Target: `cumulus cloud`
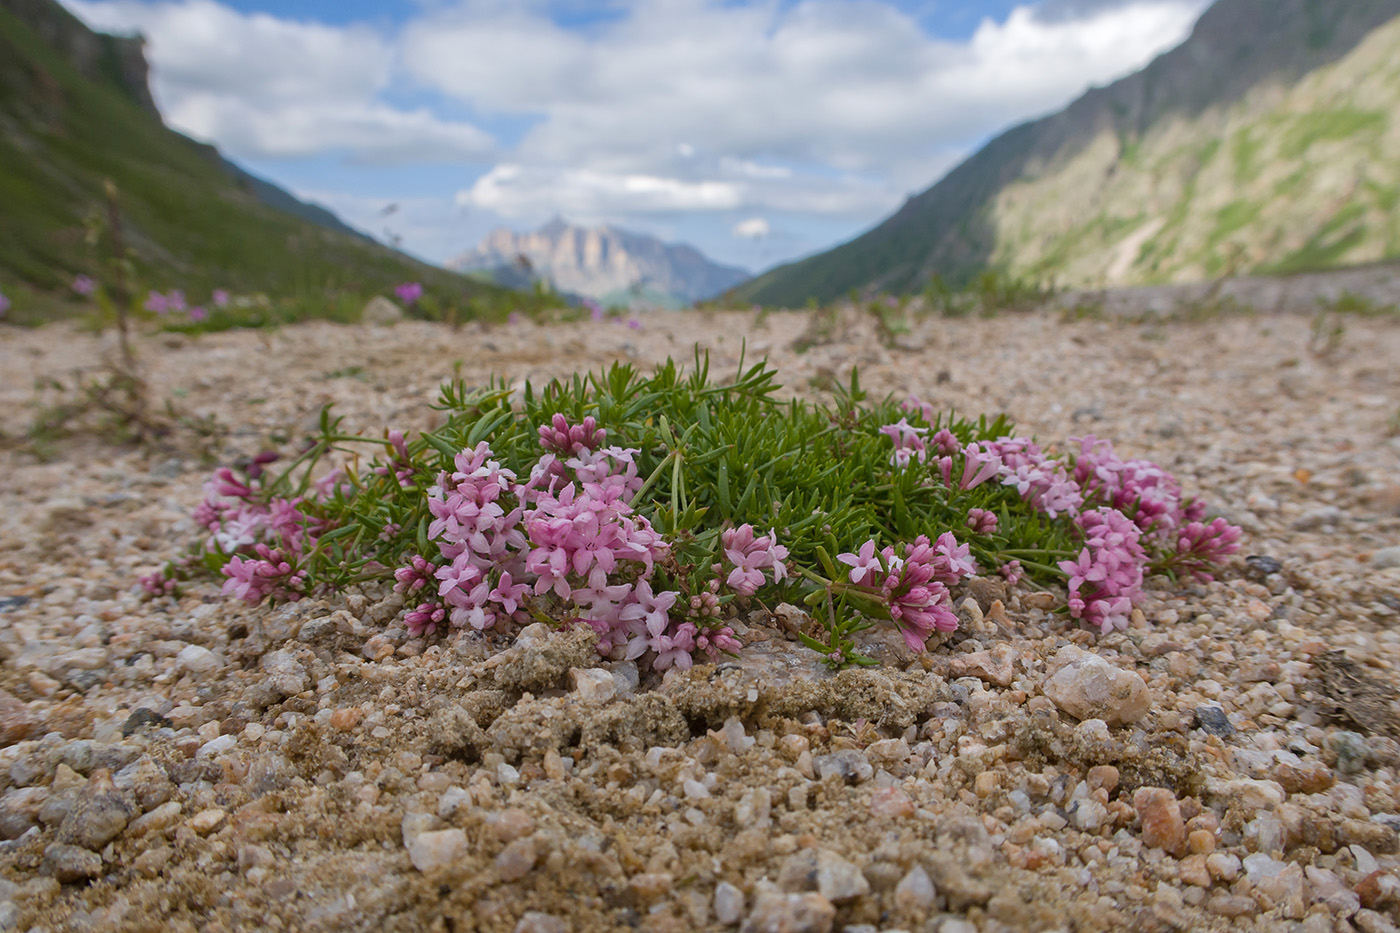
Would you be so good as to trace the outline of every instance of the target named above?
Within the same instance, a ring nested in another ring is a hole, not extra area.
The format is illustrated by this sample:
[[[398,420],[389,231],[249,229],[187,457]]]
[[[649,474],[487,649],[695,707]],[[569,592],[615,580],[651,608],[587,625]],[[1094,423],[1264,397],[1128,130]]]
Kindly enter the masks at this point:
[[[238,12],[215,0],[63,0],[99,28],[140,29],[150,37],[157,99],[172,124],[245,157],[284,157],[341,151],[360,161],[396,164],[435,159],[473,164],[455,204],[524,225],[562,214],[580,222],[633,223],[699,213],[715,218],[711,229],[751,241],[765,216],[855,227],[875,220],[930,183],[993,133],[1018,121],[1057,109],[1088,87],[1128,74],[1185,37],[1207,0],[1028,0],[1000,20],[987,17],[969,37],[953,41],[932,35],[894,0],[617,0],[586,26],[564,25],[568,0],[436,0],[412,4],[408,19],[394,26],[334,26]],[[491,131],[511,143],[495,146]]]
[[[479,159],[490,157],[494,148],[492,137],[475,126],[438,117],[425,108],[399,109],[384,102],[381,96],[393,81],[397,53],[393,41],[364,26],[338,27],[286,20],[263,14],[243,14],[213,0],[166,2],[66,0],[68,8],[94,28],[119,32],[139,31],[146,36],[153,65],[153,91],[165,118],[172,126],[244,157],[290,157],[343,149],[362,162],[390,162]]]
[[[753,217],[741,221],[734,225],[731,232],[735,236],[742,239],[759,240],[769,236],[771,229],[769,222],[763,217]]]
[[[402,31],[406,63],[420,81],[484,109],[542,114],[513,155],[517,160],[545,164],[579,163],[614,171],[666,171],[680,147],[693,144],[731,156],[854,172],[881,172],[894,160],[932,151],[952,140],[965,146],[1002,125],[1058,107],[1083,88],[1130,72],[1185,35],[1203,0],[1144,0],[1090,8],[1080,17],[1041,18],[1031,6],[1017,7],[1004,22],[986,19],[966,43],[932,38],[895,6],[871,0],[807,0],[794,6],[767,4],[735,5],[714,0],[637,0],[623,17],[587,34],[558,27],[539,8],[466,3],[432,12]]]

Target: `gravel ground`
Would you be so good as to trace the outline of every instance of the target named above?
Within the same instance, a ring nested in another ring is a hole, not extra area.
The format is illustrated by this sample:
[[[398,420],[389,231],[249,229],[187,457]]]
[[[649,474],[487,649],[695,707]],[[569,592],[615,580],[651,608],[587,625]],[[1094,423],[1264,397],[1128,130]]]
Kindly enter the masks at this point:
[[[1095,638],[1050,611],[1064,594],[970,587],[958,638],[920,657],[879,639],[882,668],[831,675],[761,610],[741,620],[742,660],[649,680],[627,664],[600,664],[587,641],[530,628],[508,641],[408,639],[393,594],[372,589],[270,610],[225,602],[209,584],[178,599],[142,600],[133,581],[187,544],[207,467],[191,453],[136,451],[87,437],[57,442],[45,463],[13,443],[33,417],[34,379],[93,365],[105,345],[66,326],[0,335],[0,618],[0,920],[0,930],[650,931],[1297,930],[1394,930],[1400,916],[1400,707],[1394,703],[1400,640],[1400,442],[1390,433],[1400,400],[1400,326],[1356,317],[1324,357],[1311,350],[1308,316],[1234,315],[1193,322],[1062,321],[1055,313],[923,322],[886,348],[868,319],[849,314],[819,333],[802,314],[692,313],[648,317],[639,331],[612,324],[447,329],[422,323],[141,338],[152,394],[227,428],[222,458],[253,454],[271,434],[295,435],[330,400],[356,429],[427,428],[438,382],[501,373],[538,380],[625,359],[643,366],[701,343],[720,369],[766,352],[793,393],[815,394],[855,364],[875,392],[915,393],[963,413],[1008,411],[1020,427],[1050,441],[1088,432],[1112,439],[1124,455],[1155,458],[1246,530],[1245,549],[1215,584],[1177,587],[1157,580],[1129,631]]]

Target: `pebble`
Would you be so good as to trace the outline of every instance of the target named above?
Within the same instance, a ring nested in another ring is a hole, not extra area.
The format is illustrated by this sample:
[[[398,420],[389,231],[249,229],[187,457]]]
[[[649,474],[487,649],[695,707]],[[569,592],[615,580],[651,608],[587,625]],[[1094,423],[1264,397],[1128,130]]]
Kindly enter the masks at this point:
[[[212,674],[222,670],[225,665],[222,659],[214,652],[202,646],[190,644],[185,646],[176,656],[176,671],[197,675]]]
[[[571,928],[567,921],[547,913],[536,911],[527,911],[518,922],[513,933],[570,933]]]
[[[46,847],[41,870],[63,884],[92,879],[100,875],[104,866],[101,856],[85,847],[59,842],[55,842]]]
[[[1151,704],[1151,695],[1141,677],[1134,672],[1118,669],[1096,654],[1068,645],[1059,650],[1049,666],[1055,671],[1042,685],[1043,692],[1063,711],[1080,720],[1101,719],[1111,726],[1135,722],[1147,713]]]
[[[1400,567],[1400,546],[1392,546],[1379,549],[1372,553],[1370,564],[1372,569],[1381,570]]]
[[[1238,857],[1230,853],[1217,852],[1206,856],[1206,866],[1212,877],[1216,880],[1228,883],[1234,882],[1238,878],[1241,868],[1241,862]]]
[[[817,775],[824,779],[830,776],[836,776],[848,784],[857,784],[869,779],[874,775],[874,770],[866,755],[858,749],[843,749],[833,753],[814,757],[813,764]]]
[[[736,886],[726,881],[721,881],[716,886],[713,899],[713,908],[715,916],[718,922],[726,926],[735,926],[742,920],[745,903],[744,893]]]
[[[0,747],[9,746],[29,738],[40,728],[38,719],[29,709],[27,705],[6,690],[0,689]]]
[[[202,836],[207,835],[222,825],[227,815],[225,810],[218,808],[207,808],[196,814],[187,821],[186,825],[197,834]]]
[[[632,876],[628,881],[628,889],[636,900],[642,903],[649,903],[655,901],[671,891],[674,885],[674,877],[668,873],[651,873],[645,872]]]
[[[508,808],[500,813],[494,821],[494,831],[498,840],[503,843],[509,843],[532,834],[535,829],[535,823],[528,813],[519,808]]]
[[[1011,649],[1005,646],[1000,646],[996,651],[982,651],[954,656],[949,668],[950,678],[972,676],[1002,687],[1009,687],[1015,678],[1011,657]]]
[[[832,903],[841,903],[869,893],[871,885],[856,866],[831,850],[823,849],[818,853],[817,878],[817,887],[820,894]]]
[[[77,803],[64,819],[59,827],[56,837],[58,841],[96,850],[122,833],[135,813],[133,808],[113,783],[109,773],[103,769],[98,769],[79,795]]]
[[[411,863],[419,872],[428,873],[444,868],[465,857],[468,851],[468,841],[465,831],[459,828],[451,828],[442,830],[417,832],[407,839],[406,845]]]
[[[1141,836],[1143,844],[1151,848],[1158,848],[1174,855],[1180,855],[1185,851],[1187,838],[1185,824],[1180,811],[1180,805],[1171,791],[1163,788],[1141,787],[1133,795],[1133,805],[1141,824]]]
[[[516,839],[506,846],[497,856],[494,862],[499,877],[506,882],[514,882],[524,877],[534,868],[538,855],[534,841],[530,838]]]
[[[921,865],[915,865],[900,881],[895,887],[894,902],[897,909],[907,913],[919,913],[927,910],[934,905],[936,898],[936,890],[930,877]]]
[[[871,816],[876,818],[891,819],[910,818],[915,815],[916,809],[914,802],[906,792],[897,787],[879,788],[872,793],[869,807]]]
[[[1217,706],[1208,705],[1195,708],[1195,718],[1197,726],[1209,734],[1223,737],[1227,737],[1235,732],[1234,728],[1223,709]]]
[[[585,702],[604,703],[614,698],[617,693],[617,682],[610,670],[599,668],[582,669],[573,667],[569,672],[574,689]]]
[[[1314,866],[1308,866],[1303,870],[1311,888],[1313,901],[1325,904],[1335,916],[1350,917],[1361,908],[1360,896],[1352,890],[1331,870]]]
[[[138,838],[152,832],[164,830],[176,824],[182,809],[182,804],[176,801],[169,801],[158,806],[133,820],[128,826],[126,831],[127,837]]]
[[[818,893],[787,894],[775,891],[768,891],[758,896],[750,913],[745,919],[741,928],[741,933],[829,933],[832,929],[837,909],[829,900]]]

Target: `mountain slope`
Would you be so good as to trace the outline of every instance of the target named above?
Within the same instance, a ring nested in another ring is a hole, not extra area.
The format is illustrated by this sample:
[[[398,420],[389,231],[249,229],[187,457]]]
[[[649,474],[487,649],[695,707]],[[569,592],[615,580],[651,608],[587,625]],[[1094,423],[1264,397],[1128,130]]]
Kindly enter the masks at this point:
[[[1188,40],[1127,79],[1090,91],[1058,114],[1015,127],[998,137],[876,228],[828,252],[775,269],[734,290],[736,300],[789,305],[836,298],[854,290],[920,290],[936,275],[957,286],[989,266],[1074,286],[1191,280],[1231,271],[1292,271],[1400,256],[1397,202],[1400,172],[1393,159],[1400,131],[1400,0],[1220,0],[1204,13]]]
[[[103,203],[103,179],[117,184],[123,220],[139,273],[146,286],[269,292],[378,291],[414,278],[444,292],[483,294],[494,289],[419,262],[357,234],[324,209],[305,203],[228,163],[211,147],[197,143],[163,126],[146,86],[146,65],[139,41],[95,34],[51,0],[0,0],[0,290],[35,296],[63,291],[76,273],[94,271],[96,261],[84,240],[84,219]]]
[[[547,281],[555,290],[591,298],[607,304],[682,306],[713,296],[750,277],[746,270],[716,264],[689,245],[664,243],[653,237],[611,227],[581,228],[556,219],[535,232],[518,234],[503,228],[492,232],[474,249],[448,262],[448,268],[488,273],[499,284],[514,287],[528,286],[535,279]]]

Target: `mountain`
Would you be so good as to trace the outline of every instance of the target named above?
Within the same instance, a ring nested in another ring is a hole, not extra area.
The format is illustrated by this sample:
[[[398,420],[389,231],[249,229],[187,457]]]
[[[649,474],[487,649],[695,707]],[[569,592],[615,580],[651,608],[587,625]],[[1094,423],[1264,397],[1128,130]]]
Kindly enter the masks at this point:
[[[381,292],[405,280],[418,280],[440,294],[464,297],[498,292],[492,287],[417,261],[368,239],[323,208],[305,202],[228,162],[214,149],[166,128],[149,91],[142,39],[96,34],[52,0],[0,0],[0,289],[20,304],[56,308],[76,273],[94,273],[98,262],[85,241],[85,219],[104,204],[104,179],[116,183],[122,220],[140,279],[151,288],[180,287],[198,294],[215,288],[268,293]]]
[[[774,269],[734,290],[733,300],[792,306],[861,291],[911,292],[925,288],[935,275],[958,287],[986,268],[1070,286],[1183,282],[1234,273],[1314,270],[1400,256],[1400,161],[1400,0],[1219,0],[1202,15],[1188,39],[1134,75],[1089,92],[1056,114],[1015,127],[1000,135],[874,229],[827,252]]]
[[[744,269],[716,264],[689,245],[664,243],[653,237],[606,226],[583,229],[557,218],[535,232],[518,234],[503,228],[493,231],[475,248],[447,262],[448,268],[485,275],[500,285],[516,288],[527,287],[537,280],[547,282],[554,290],[590,298],[606,305],[681,307],[716,295],[750,277]]]

